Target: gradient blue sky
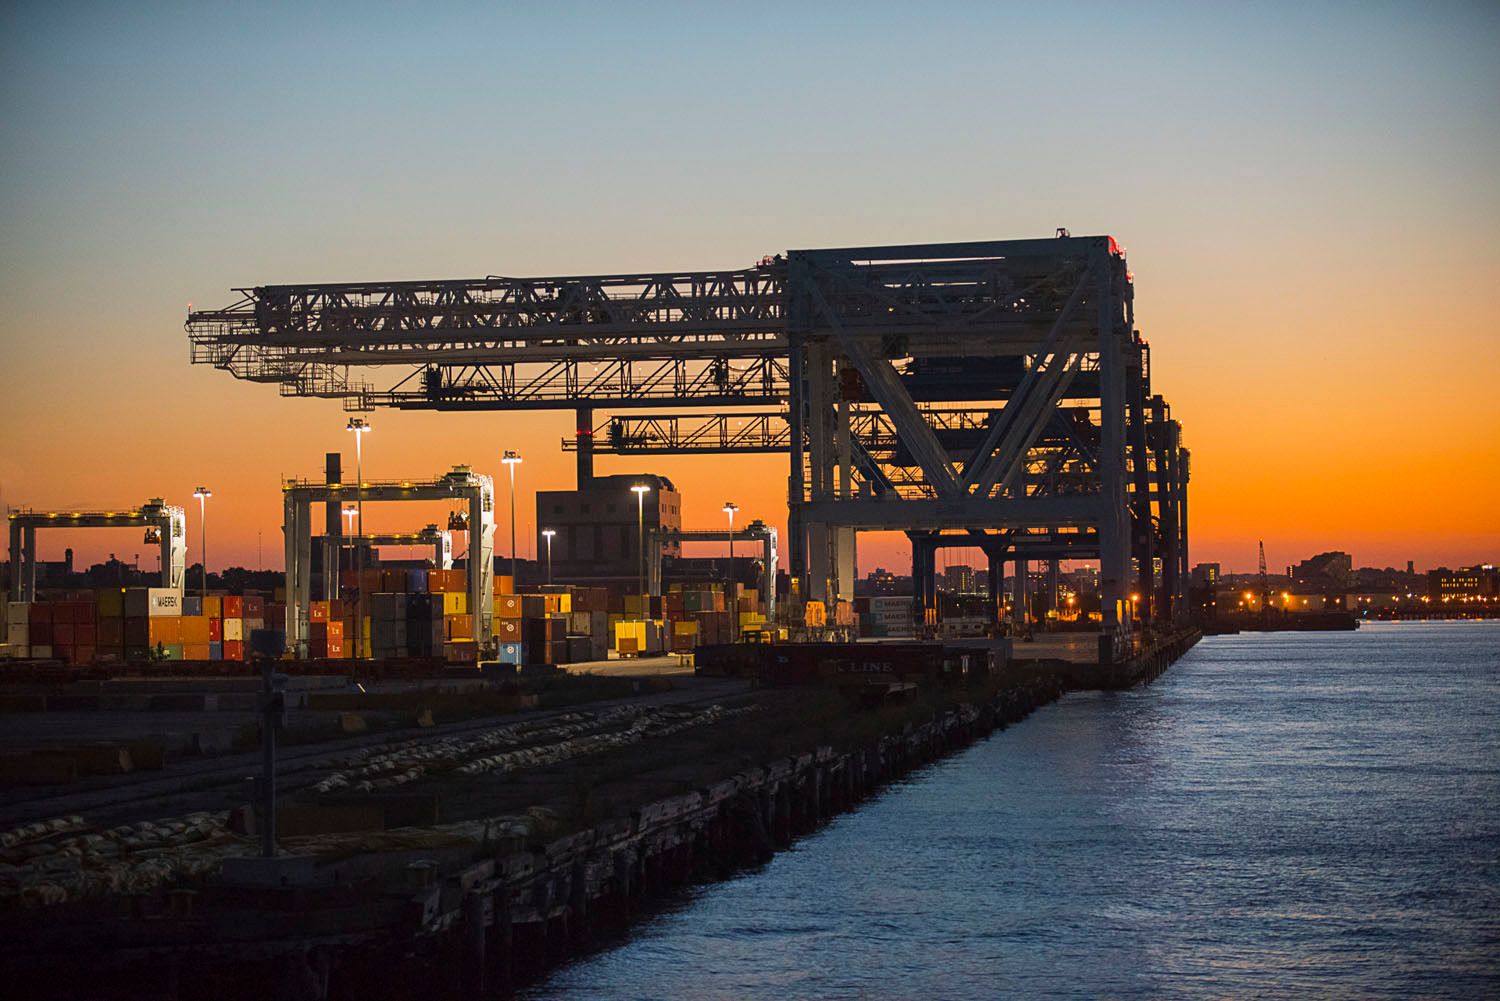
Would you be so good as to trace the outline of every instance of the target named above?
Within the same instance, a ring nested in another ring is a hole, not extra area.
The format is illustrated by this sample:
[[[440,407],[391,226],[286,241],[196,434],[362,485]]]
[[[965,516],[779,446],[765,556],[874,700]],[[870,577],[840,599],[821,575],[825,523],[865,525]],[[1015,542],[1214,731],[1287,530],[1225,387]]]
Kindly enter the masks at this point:
[[[1193,556],[1252,567],[1259,536],[1278,566],[1321,548],[1348,548],[1360,563],[1457,563],[1500,556],[1497,289],[1500,285],[1500,7],[1491,3],[913,5],[760,3],[531,6],[10,4],[0,14],[0,429],[0,494],[11,505],[121,505],[162,493],[182,504],[198,480],[215,487],[215,555],[253,562],[257,533],[279,538],[279,475],[319,471],[323,451],[348,445],[338,404],[291,399],[186,362],[185,304],[227,305],[231,286],[283,282],[741,266],[791,247],[1109,232],[1130,248],[1141,327],[1153,344],[1156,387],[1172,401],[1194,449]],[[379,413],[370,473],[415,476],[463,460],[497,473],[503,447],[524,448],[523,490],[568,484],[572,462],[556,449],[570,416]],[[682,485],[689,524],[716,524],[727,491],[752,515],[784,522],[782,462],[768,458],[653,461]],[[88,538],[72,540],[87,559],[137,546]],[[861,567],[900,558],[894,543],[870,540]],[[640,467],[602,459],[603,473]],[[406,526],[409,513],[374,518]]]

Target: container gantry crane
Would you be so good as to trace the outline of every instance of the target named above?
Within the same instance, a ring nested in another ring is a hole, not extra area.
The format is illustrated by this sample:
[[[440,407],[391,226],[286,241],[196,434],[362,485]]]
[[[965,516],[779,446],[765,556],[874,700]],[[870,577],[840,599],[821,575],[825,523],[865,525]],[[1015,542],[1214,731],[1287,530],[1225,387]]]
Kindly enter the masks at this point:
[[[1023,582],[1029,560],[1099,559],[1106,628],[1125,622],[1128,593],[1140,590],[1144,615],[1174,618],[1186,612],[1188,450],[1164,400],[1150,392],[1149,349],[1134,327],[1134,284],[1122,248],[1109,236],[788,251],[742,270],[611,275],[249,287],[226,309],[193,311],[186,321],[193,359],[245,379],[278,384],[284,395],[340,398],[352,410],[386,407],[444,410],[573,409],[579,481],[591,479],[593,453],[646,438],[661,452],[730,451],[749,443],[788,455],[788,562],[798,598],[825,600],[852,596],[855,535],[866,530],[904,530],[912,540],[919,604],[935,599],[935,552],[944,546],[982,547],[994,579],[1007,559]],[[750,436],[719,448],[693,425],[737,408],[765,418],[763,441]],[[665,435],[640,430],[649,417],[620,416],[624,411],[688,409]],[[628,423],[614,440],[596,433],[596,407]]]

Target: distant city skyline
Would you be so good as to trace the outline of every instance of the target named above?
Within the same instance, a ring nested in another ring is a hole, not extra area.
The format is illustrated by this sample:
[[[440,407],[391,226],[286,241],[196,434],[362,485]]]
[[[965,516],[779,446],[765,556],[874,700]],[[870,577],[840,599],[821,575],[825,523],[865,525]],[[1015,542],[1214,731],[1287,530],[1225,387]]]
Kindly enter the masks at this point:
[[[1460,566],[1500,555],[1500,429],[1492,414],[1500,345],[1488,290],[1500,285],[1500,129],[1489,105],[1500,88],[1500,11],[1481,3],[1435,7],[1069,6],[1041,12],[962,4],[933,9],[870,3],[860,13],[770,3],[698,17],[673,4],[642,8],[435,9],[420,19],[338,4],[249,19],[237,7],[137,8],[16,3],[0,12],[0,130],[0,349],[7,381],[0,395],[0,502],[44,508],[137,505],[156,495],[187,508],[196,543],[195,485],[207,484],[211,566],[254,565],[258,532],[268,564],[280,565],[281,475],[319,475],[325,450],[352,451],[338,402],[296,400],[187,362],[186,306],[229,304],[235,286],[281,282],[740,267],[787,248],[1108,232],[1128,247],[1156,386],[1171,399],[1192,450],[1191,560],[1250,570],[1261,538],[1273,567],[1337,548],[1369,566]],[[518,519],[531,525],[534,491],[572,486],[571,413],[458,414],[376,411],[366,457],[369,476],[427,476],[463,462],[500,477],[502,451],[519,448]],[[718,527],[727,489],[743,513],[785,529],[785,460],[760,456],[598,461],[598,473],[664,473],[680,486],[685,527]],[[114,533],[48,533],[40,541],[47,560],[71,544],[85,563],[136,550]],[[860,566],[908,567],[901,537],[862,536]],[[369,507],[371,530],[400,531],[428,514]]]

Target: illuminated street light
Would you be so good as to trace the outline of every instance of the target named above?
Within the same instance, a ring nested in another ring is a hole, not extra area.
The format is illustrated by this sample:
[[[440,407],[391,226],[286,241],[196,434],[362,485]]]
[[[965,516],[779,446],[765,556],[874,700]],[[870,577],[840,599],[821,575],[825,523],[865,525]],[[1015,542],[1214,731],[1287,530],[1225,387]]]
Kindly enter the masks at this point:
[[[638,497],[638,545],[640,552],[640,593],[644,597],[646,593],[646,557],[644,543],[644,496],[650,489],[649,485],[637,484],[630,488]]]
[[[545,539],[546,543],[547,575],[547,582],[550,586],[553,582],[552,561],[552,540],[556,533],[554,529],[543,529],[541,533]]]
[[[510,482],[510,504],[511,566],[512,587],[516,587],[517,581],[516,530],[515,495],[515,474],[516,466],[522,462],[521,456],[515,450],[506,450],[501,461],[508,467]]]
[[[738,505],[731,501],[726,501],[722,509],[728,517],[729,533],[730,608],[731,632],[733,637],[737,639],[738,631],[738,619],[737,588],[733,562],[734,556],[733,548],[734,540],[734,520],[735,514],[738,510]]]
[[[364,487],[362,472],[362,437],[372,430],[372,426],[363,418],[351,417],[346,424],[346,430],[355,433],[357,490],[356,501],[357,535],[364,536],[362,516]],[[357,660],[362,656],[361,644],[362,636],[361,619],[362,613],[357,607],[354,634],[354,655]],[[363,550],[356,546],[355,553],[356,574],[363,569]],[[363,594],[362,587],[358,592],[358,601],[362,604]]]
[[[213,495],[206,486],[198,486],[192,495],[200,501],[200,552],[202,564],[201,589],[201,596],[206,599],[207,585],[206,531],[206,500]]]

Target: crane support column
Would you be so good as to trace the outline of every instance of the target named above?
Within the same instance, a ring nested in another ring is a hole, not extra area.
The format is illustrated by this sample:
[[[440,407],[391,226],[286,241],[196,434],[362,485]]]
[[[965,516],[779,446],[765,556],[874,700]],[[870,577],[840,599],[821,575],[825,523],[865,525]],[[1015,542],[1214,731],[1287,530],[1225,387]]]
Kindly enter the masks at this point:
[[[1157,554],[1152,530],[1150,461],[1147,446],[1146,398],[1148,391],[1145,346],[1137,342],[1132,344],[1126,372],[1129,415],[1129,450],[1132,488],[1130,521],[1132,554],[1136,562],[1136,580],[1134,591],[1141,596],[1136,605],[1142,623],[1150,623],[1163,609],[1153,607],[1155,590],[1154,558]]]
[[[594,445],[593,430],[594,408],[580,405],[575,411],[576,418],[575,429],[576,455],[576,488],[580,490],[586,489],[592,481],[594,475],[593,468]]]
[[[1125,525],[1125,411],[1123,363],[1119,346],[1113,295],[1113,274],[1106,255],[1097,249],[1093,255],[1098,303],[1098,371],[1100,399],[1100,444],[1099,467],[1102,507],[1099,518],[1100,570],[1100,593],[1103,631],[1118,647],[1129,566],[1129,537]]]

